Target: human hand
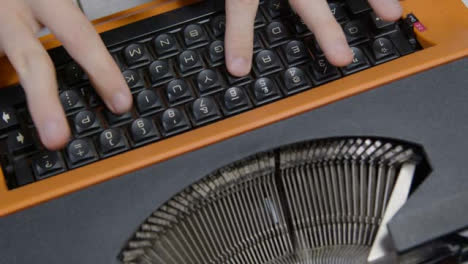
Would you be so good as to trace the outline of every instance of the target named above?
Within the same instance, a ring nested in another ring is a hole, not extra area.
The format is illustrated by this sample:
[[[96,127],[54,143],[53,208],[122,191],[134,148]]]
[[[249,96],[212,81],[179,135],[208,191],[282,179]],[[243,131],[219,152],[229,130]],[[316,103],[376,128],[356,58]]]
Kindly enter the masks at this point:
[[[58,149],[64,146],[70,137],[70,130],[58,95],[55,68],[48,54],[36,37],[36,33],[40,30],[42,24],[49,28],[77,63],[81,65],[89,77],[91,82],[109,109],[117,114],[126,112],[131,108],[132,98],[128,87],[119,69],[91,24],[78,8],[69,0],[3,0],[0,10],[0,55],[5,54],[17,72],[21,83],[25,90],[28,106],[42,142],[49,149]]]
[[[252,61],[254,22],[256,14],[258,8],[259,0],[226,0],[226,33],[225,37],[226,55],[226,61],[227,67],[230,73],[236,76],[242,76],[248,74],[250,70]],[[336,66],[346,66],[352,61],[353,55],[341,27],[335,19],[328,5],[326,0],[290,0],[290,5],[314,34],[320,46],[329,62]],[[370,5],[372,6],[378,16],[385,20],[391,21],[396,20],[401,16],[402,10],[398,0],[369,0]]]

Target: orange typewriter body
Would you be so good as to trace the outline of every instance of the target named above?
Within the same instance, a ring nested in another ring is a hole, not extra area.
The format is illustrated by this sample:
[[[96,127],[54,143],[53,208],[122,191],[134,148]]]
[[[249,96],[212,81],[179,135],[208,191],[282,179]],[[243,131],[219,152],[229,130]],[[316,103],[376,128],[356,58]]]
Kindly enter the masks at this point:
[[[12,190],[7,189],[4,175],[0,175],[0,216],[4,216],[49,200],[125,174],[246,132],[337,101],[378,87],[405,77],[467,56],[468,52],[468,9],[461,0],[409,0],[401,2],[404,8],[404,15],[414,13],[427,29],[422,32],[416,31],[417,36],[424,49],[406,56],[366,70],[284,99],[182,134],[103,160]],[[197,2],[193,0],[155,1],[97,20],[93,22],[98,32],[103,32]],[[0,58],[0,88],[16,84],[18,80],[14,71],[6,59]],[[48,50],[61,45],[53,36],[46,36],[40,39]]]

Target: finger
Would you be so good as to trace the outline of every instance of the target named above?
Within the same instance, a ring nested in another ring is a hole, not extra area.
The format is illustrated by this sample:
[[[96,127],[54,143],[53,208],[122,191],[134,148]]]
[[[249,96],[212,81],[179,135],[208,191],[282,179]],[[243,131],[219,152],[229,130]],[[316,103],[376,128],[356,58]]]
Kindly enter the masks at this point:
[[[0,29],[0,46],[3,50],[16,70],[27,97],[28,107],[38,131],[42,142],[47,149],[58,149],[64,146],[69,139],[70,133],[62,106],[58,97],[57,84],[53,63],[41,44],[36,38],[32,29],[28,27],[27,23],[16,17],[11,16],[2,18],[6,21]]]
[[[397,20],[401,17],[402,13],[402,8],[398,0],[369,0],[369,2],[372,7],[378,16],[387,21],[393,21]]]
[[[118,67],[106,48],[103,42],[90,23],[80,10],[69,1],[59,0],[31,0],[32,9],[38,19],[51,30],[54,34],[62,43],[68,52],[83,68],[87,73],[91,81],[103,99],[109,109],[115,113],[124,113],[130,110],[132,99],[130,91]]]
[[[301,17],[304,22],[315,35],[318,43],[323,51],[329,62],[337,66],[346,66],[352,61],[353,55],[342,29],[335,19],[329,8],[328,3],[324,0],[291,0],[290,3],[295,10]]]
[[[230,73],[236,76],[243,76],[249,73],[251,68],[253,50],[254,30],[254,23],[259,1],[257,0],[226,0],[226,34],[225,38],[226,54],[226,59],[227,67]]]

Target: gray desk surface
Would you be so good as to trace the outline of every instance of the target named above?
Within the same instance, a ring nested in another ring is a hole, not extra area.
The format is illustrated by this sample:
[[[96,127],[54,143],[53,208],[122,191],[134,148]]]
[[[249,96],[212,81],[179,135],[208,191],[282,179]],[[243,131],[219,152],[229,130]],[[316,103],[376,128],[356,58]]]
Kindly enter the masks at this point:
[[[301,140],[334,136],[363,135],[394,137],[422,144],[426,150],[434,170],[431,176],[418,190],[390,224],[394,237],[402,250],[425,240],[431,236],[444,234],[444,230],[462,228],[468,224],[467,174],[468,164],[465,153],[468,148],[466,137],[468,130],[468,81],[466,77],[468,66],[468,59],[463,59],[338,102],[193,152],[72,194],[15,214],[0,220],[0,264],[35,263],[118,263],[116,257],[122,245],[149,214],[172,195],[216,168],[254,153]]]

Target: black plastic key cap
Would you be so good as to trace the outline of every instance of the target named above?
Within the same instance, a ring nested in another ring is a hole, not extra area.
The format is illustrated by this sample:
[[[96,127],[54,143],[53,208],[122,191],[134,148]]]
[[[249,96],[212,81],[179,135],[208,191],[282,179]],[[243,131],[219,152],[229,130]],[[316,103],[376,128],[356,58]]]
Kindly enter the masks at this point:
[[[226,114],[230,114],[238,112],[241,110],[247,109],[249,106],[249,100],[247,95],[243,89],[238,87],[231,87],[225,91],[223,98],[224,100],[224,104],[226,111],[227,109]]]
[[[355,20],[349,22],[345,24],[344,29],[345,35],[347,39],[348,43],[356,43],[364,41],[368,39],[366,29],[362,22],[361,21]]]
[[[392,43],[389,39],[383,37],[377,39],[373,41],[372,47],[374,58],[378,61],[390,56],[395,55],[395,49]]]
[[[83,100],[80,95],[76,91],[72,90],[65,90],[60,93],[59,97],[65,112],[68,115],[75,113],[80,110],[84,109],[85,108],[85,104]]]
[[[148,63],[151,59],[149,53],[146,49],[143,44],[131,44],[125,48],[123,52],[124,57],[126,62],[129,66],[140,65],[146,63]]]
[[[136,100],[136,104],[138,111],[139,112],[141,116],[150,115],[158,112],[159,111],[163,110],[164,107],[162,102],[159,96],[154,89],[145,89],[138,94]]]
[[[212,19],[210,23],[212,32],[213,32],[213,35],[217,37],[222,37],[220,36],[224,35],[226,26],[226,19],[225,15],[218,15]]]
[[[354,55],[353,61],[348,65],[342,68],[343,73],[346,75],[359,71],[366,68],[370,67],[369,61],[361,49],[357,47],[351,47],[351,49]]]
[[[128,86],[130,89],[132,93],[136,92],[144,88],[144,80],[136,70],[125,70],[123,73],[123,75],[126,81]]]
[[[157,140],[160,138],[159,132],[156,127],[152,119],[146,118],[142,117],[144,118],[139,118],[133,121],[130,127],[130,133],[133,141],[136,146],[140,145]]]
[[[283,80],[285,85],[286,91],[284,91],[288,94],[291,94],[311,87],[311,84],[303,70],[297,67],[292,67],[288,69],[283,73]]]
[[[179,55],[178,59],[180,72],[183,74],[189,74],[202,68],[203,65],[201,60],[199,56],[195,51],[191,50],[186,50]]]
[[[38,180],[43,179],[62,172],[66,170],[65,164],[61,155],[59,152],[47,152],[36,155],[32,159],[32,166],[34,173],[36,179]]]
[[[222,117],[221,116],[218,108],[213,98],[209,97],[201,97],[194,101],[191,106],[192,115],[196,125],[201,125],[218,119]]]
[[[34,142],[31,135],[29,131],[17,130],[16,131],[12,131],[8,134],[7,143],[8,148],[9,152],[16,154],[25,152],[30,151],[34,149]]]
[[[347,19],[346,12],[342,6],[342,5],[338,3],[333,2],[328,4],[331,12],[334,16],[337,21],[340,22],[344,21]]]
[[[198,24],[191,24],[187,26],[186,26],[183,32],[185,44],[189,47],[192,46],[196,46],[204,44],[206,44],[208,40],[207,34],[206,33],[202,26]]]
[[[148,69],[153,86],[156,86],[168,81],[169,80],[173,78],[174,78],[174,74],[169,64],[166,60],[157,60],[153,62],[148,66]]]
[[[27,161],[28,160],[23,159],[16,161],[14,164],[14,168],[16,183],[17,186],[23,186],[30,183],[34,182],[34,177],[33,172]]]
[[[9,107],[4,107],[0,109],[0,133],[12,128],[18,126],[18,120],[16,115],[16,111],[13,108]]]
[[[224,44],[224,42],[220,40],[216,40],[210,44],[208,50],[208,54],[209,60],[211,65],[219,64],[222,63],[225,57]]]
[[[266,28],[265,30],[267,40],[270,45],[270,46],[274,46],[280,44],[286,40],[290,37],[290,32],[282,22],[274,21],[275,22],[271,22]]]
[[[255,101],[257,105],[259,105],[277,99],[281,97],[280,92],[275,82],[269,78],[260,78],[255,81],[253,85],[253,92]]]
[[[207,69],[202,71],[197,75],[197,86],[200,93],[205,94],[215,91],[216,91],[222,88],[221,84],[220,79],[217,72],[215,70],[211,69]]]
[[[69,143],[66,149],[68,166],[71,168],[75,168],[92,162],[97,160],[98,158],[94,145],[90,139],[85,138],[83,139],[75,139]]]
[[[110,127],[111,126],[119,126],[126,123],[130,122],[132,119],[133,118],[131,113],[129,112],[119,115],[117,115],[111,112],[110,110],[106,109],[105,108],[104,113],[105,117]]]
[[[192,100],[194,97],[193,93],[188,83],[183,79],[177,79],[168,83],[166,87],[166,94],[169,104],[173,106],[179,104]]]
[[[325,57],[318,57],[312,62],[311,66],[311,70],[314,81],[316,85],[335,79],[340,77],[340,74],[336,66],[331,65]]]
[[[371,10],[371,8],[369,5],[367,0],[346,0],[346,3],[350,10],[352,14],[357,15],[361,13],[366,12]]]
[[[273,51],[269,50],[263,50],[256,54],[255,59],[255,69],[258,71],[259,75],[268,74],[281,70],[282,66],[279,57]]]
[[[74,127],[76,132],[79,136],[87,135],[92,133],[97,132],[102,128],[99,120],[94,113],[88,110],[85,110],[78,112],[73,119],[74,123]]]
[[[105,157],[119,153],[124,151],[128,149],[128,144],[126,139],[121,130],[117,128],[110,128],[112,129],[107,129],[102,132],[99,136],[99,145],[98,149],[101,156]]]
[[[190,127],[189,123],[186,116],[183,111],[178,109],[179,108],[170,108],[165,111],[164,112],[161,117],[161,124],[163,129],[163,133],[165,136],[169,136],[189,129]]]
[[[173,35],[169,34],[161,34],[156,37],[153,41],[153,45],[157,55],[160,57],[163,57],[178,53],[178,46],[176,40]]]
[[[310,57],[308,52],[303,42],[297,40],[293,40],[284,45],[283,48],[288,64],[291,65],[296,64],[307,61]]]
[[[266,8],[269,15],[273,18],[277,18],[281,16],[288,15],[290,14],[290,10],[289,5],[287,0],[266,0]]]
[[[391,21],[386,21],[381,18],[382,17],[377,16],[375,12],[371,12],[370,15],[373,23],[374,29],[376,29],[378,31],[382,31],[393,30],[395,27],[395,22]]]
[[[85,73],[81,67],[75,62],[70,62],[65,66],[64,71],[64,76],[63,74],[65,84],[72,86],[78,84],[87,80],[87,77]]]

